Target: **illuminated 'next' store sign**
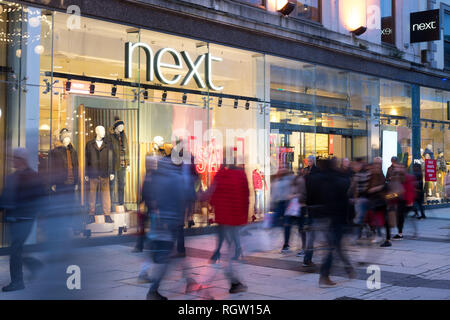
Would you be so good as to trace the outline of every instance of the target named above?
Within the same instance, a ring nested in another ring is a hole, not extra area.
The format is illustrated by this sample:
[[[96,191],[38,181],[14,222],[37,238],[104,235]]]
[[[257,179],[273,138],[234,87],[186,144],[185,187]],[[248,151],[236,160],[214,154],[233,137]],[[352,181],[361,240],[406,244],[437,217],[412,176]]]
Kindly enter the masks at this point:
[[[146,56],[146,81],[153,81],[155,76],[161,83],[169,85],[177,84],[181,79],[183,75],[177,74],[171,79],[166,78],[161,69],[166,68],[177,70],[183,69],[183,60],[189,69],[181,82],[181,86],[187,86],[193,78],[199,88],[205,88],[207,85],[210,90],[219,91],[223,90],[223,86],[215,86],[212,80],[212,70],[213,62],[222,62],[221,58],[215,57],[208,53],[198,56],[194,62],[187,51],[182,51],[180,54],[177,50],[170,48],[165,48],[161,49],[154,54],[153,50],[148,44],[140,42],[138,43],[127,42],[125,45],[125,78],[131,78],[132,74],[133,54],[135,49],[143,48]],[[162,62],[164,55],[170,55],[173,59],[174,63],[168,63]],[[202,76],[199,71],[200,66],[205,62],[205,69],[204,81]]]

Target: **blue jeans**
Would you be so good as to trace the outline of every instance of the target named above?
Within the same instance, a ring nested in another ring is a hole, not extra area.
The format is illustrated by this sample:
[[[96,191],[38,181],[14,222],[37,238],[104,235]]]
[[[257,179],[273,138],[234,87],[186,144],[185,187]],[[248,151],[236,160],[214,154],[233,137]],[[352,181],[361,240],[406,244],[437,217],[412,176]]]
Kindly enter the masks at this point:
[[[369,204],[370,206],[369,200],[366,198],[358,198],[356,201],[355,205],[355,209],[356,215],[354,221],[354,223],[359,225],[363,224],[364,220],[369,209]]]
[[[255,214],[259,214],[263,213],[264,209],[264,194],[263,190],[255,190],[254,209]]]
[[[344,252],[342,246],[342,239],[344,234],[343,225],[338,223],[331,223],[329,229],[327,237],[329,246],[329,251],[324,260],[322,266],[320,270],[320,275],[326,277],[330,276],[330,271],[332,266],[333,258],[333,250],[338,254],[345,266],[346,270],[348,270],[351,268],[351,264],[347,256]]]

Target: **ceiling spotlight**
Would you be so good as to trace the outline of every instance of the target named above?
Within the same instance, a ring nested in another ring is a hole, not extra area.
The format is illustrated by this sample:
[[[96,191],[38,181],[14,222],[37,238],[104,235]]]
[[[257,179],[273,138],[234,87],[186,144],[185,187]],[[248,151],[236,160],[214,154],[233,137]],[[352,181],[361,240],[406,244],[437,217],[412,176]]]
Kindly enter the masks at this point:
[[[45,84],[45,91],[44,89],[43,94],[48,94],[51,90],[51,83],[47,80],[49,79],[45,79],[43,80]],[[13,89],[15,89],[14,87]]]
[[[234,102],[234,108],[237,109],[238,107],[238,100],[237,98]]]
[[[357,29],[350,31],[353,35],[358,36],[359,36],[365,33],[367,29],[367,27],[363,26],[358,27]]]
[[[162,95],[162,102],[165,102],[167,98],[167,91],[164,91]]]
[[[218,102],[218,107],[222,107],[222,101],[223,103],[222,98],[223,97],[219,97]]]
[[[280,9],[276,10],[282,14],[282,15],[287,16],[292,13],[293,10],[295,9],[296,5],[295,3],[289,1],[285,1],[285,2]]]
[[[245,105],[245,109],[248,110],[249,110],[250,106],[250,105],[249,101],[246,101]]]
[[[395,122],[395,125],[398,126],[399,125],[399,121],[398,118]]]
[[[117,87],[118,86],[114,85],[111,90],[111,96],[115,97],[117,92]]]
[[[143,96],[144,100],[148,100],[149,94],[148,95],[148,90],[144,90],[143,92]]]
[[[389,117],[387,123],[389,126],[391,123],[391,119]]]
[[[71,82],[69,78],[68,81],[67,80],[65,88],[67,92],[70,92],[71,88]]]
[[[95,92],[95,84],[93,81],[90,85],[90,89],[89,90],[90,94],[94,94]]]
[[[435,127],[435,123],[432,123],[431,128],[432,129],[436,128]]]
[[[185,92],[182,97],[182,103],[185,104],[186,104],[187,100],[187,96]]]
[[[428,128],[428,123],[426,121],[425,124],[424,128]]]

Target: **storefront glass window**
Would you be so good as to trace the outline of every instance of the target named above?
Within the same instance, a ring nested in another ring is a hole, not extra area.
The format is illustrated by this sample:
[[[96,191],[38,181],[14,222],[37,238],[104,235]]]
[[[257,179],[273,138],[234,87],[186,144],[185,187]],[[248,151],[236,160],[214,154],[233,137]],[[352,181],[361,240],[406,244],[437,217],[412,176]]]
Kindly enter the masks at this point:
[[[82,17],[80,27],[67,26],[67,14],[28,8],[2,1],[1,5],[12,10],[1,10],[0,27],[5,36],[0,47],[2,67],[0,88],[4,93],[1,115],[8,114],[8,118],[0,117],[3,149],[25,146],[32,155],[31,165],[43,178],[50,195],[69,183],[76,191],[70,203],[81,207],[80,213],[93,215],[95,228],[90,228],[92,236],[116,234],[126,226],[129,233],[137,227],[136,213],[141,202],[141,191],[149,157],[161,155],[171,148],[183,144],[185,150],[193,156],[193,171],[199,175],[196,191],[208,189],[221,164],[222,146],[229,145],[242,151],[240,159],[245,167],[252,191],[250,221],[262,218],[269,181],[258,191],[252,183],[255,170],[263,178],[269,167],[263,152],[269,148],[266,129],[265,86],[264,56],[199,41]],[[90,176],[89,147],[103,134],[105,143],[110,143],[112,150],[112,174],[96,181]],[[190,228],[214,224],[214,213],[206,203],[197,203],[186,219]],[[40,221],[31,241],[40,241]],[[110,213],[114,223],[105,224]],[[67,205],[61,202],[61,211]],[[224,136],[224,141],[219,141],[220,135]],[[10,166],[0,166],[8,171]],[[0,160],[6,162],[6,155]]]
[[[427,160],[435,160],[436,173],[436,177],[428,178],[424,174],[425,186],[426,203],[434,204],[446,202],[445,191],[445,181],[450,165],[449,161],[450,157],[450,152],[448,147],[449,127],[447,101],[450,101],[450,93],[444,91],[427,88],[421,88],[421,148],[422,162],[425,168]]]
[[[383,168],[385,174],[390,165],[392,157],[397,157],[400,163],[408,167],[411,165],[412,157],[411,141],[412,137],[411,122],[411,86],[406,84],[382,79],[380,82],[380,114],[381,126],[380,136],[382,148]]]

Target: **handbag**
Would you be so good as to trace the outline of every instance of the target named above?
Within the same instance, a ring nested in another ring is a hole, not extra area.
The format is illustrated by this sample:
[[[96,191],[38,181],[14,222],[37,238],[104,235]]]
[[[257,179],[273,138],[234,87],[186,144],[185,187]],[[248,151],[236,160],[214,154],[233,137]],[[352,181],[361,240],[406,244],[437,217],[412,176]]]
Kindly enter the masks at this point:
[[[291,199],[285,213],[286,216],[299,217],[300,215],[300,211],[301,207],[297,197],[296,197],[292,199]]]

